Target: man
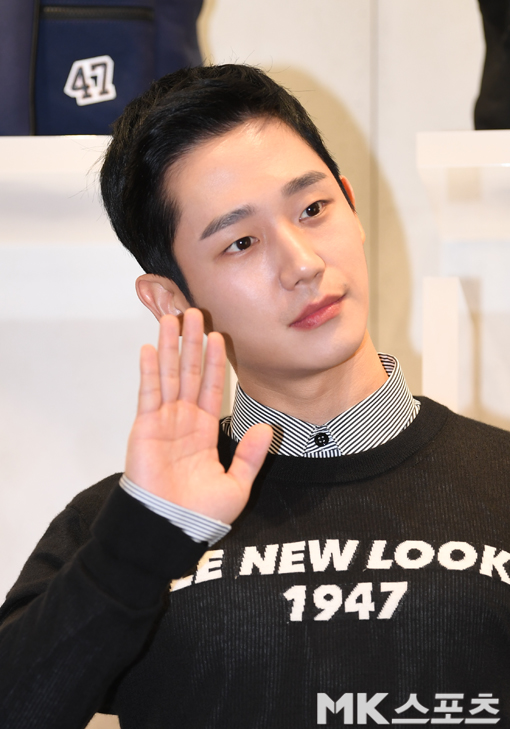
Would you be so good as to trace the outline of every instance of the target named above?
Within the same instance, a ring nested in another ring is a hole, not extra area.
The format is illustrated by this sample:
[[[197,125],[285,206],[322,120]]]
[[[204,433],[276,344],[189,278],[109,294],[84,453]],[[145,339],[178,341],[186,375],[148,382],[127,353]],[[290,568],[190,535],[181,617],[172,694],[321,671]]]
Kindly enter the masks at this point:
[[[508,433],[454,415],[433,401],[412,398],[394,358],[377,354],[367,333],[368,291],[362,229],[354,209],[354,197],[300,104],[261,72],[241,65],[186,70],[160,80],[119,119],[102,172],[103,198],[117,234],[148,271],[136,281],[139,297],[162,322],[158,349],[143,348],[138,412],[129,440],[125,470],[78,495],[50,527],[24,569],[3,609],[1,726],[82,727],[98,709],[119,714],[122,727],[297,727],[381,724],[509,724],[510,612],[508,473],[510,451]],[[226,347],[240,382],[232,414],[218,427]],[[203,325],[209,334],[203,377],[200,373]],[[182,352],[177,345],[182,320]]]

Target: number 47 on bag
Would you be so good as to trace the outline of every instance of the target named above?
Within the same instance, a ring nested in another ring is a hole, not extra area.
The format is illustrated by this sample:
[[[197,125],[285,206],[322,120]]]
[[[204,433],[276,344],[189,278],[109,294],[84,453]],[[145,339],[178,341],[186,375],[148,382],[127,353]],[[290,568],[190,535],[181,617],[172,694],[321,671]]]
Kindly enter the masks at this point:
[[[96,57],[78,60],[73,63],[64,88],[64,93],[75,99],[78,106],[94,104],[111,100],[116,98],[116,89],[113,83],[114,61],[108,54]]]

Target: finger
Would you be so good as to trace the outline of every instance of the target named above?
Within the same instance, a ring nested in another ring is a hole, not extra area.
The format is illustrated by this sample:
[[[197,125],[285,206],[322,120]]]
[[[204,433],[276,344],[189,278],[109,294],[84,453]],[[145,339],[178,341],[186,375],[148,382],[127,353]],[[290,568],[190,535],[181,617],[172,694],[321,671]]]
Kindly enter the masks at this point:
[[[169,314],[160,319],[160,329],[158,347],[158,355],[161,386],[161,398],[162,402],[172,402],[176,400],[179,392],[179,333],[180,327],[178,318]]]
[[[141,414],[154,411],[160,407],[161,401],[160,376],[159,375],[158,356],[155,348],[151,345],[145,345],[141,348],[140,357],[140,383],[137,413]]]
[[[183,332],[180,365],[180,377],[179,398],[186,401],[196,403],[200,389],[203,346],[203,318],[201,312],[197,309],[190,308],[185,312],[183,322]]]
[[[273,437],[273,431],[270,425],[264,424],[258,424],[250,428],[238,445],[231,465],[228,472],[243,488],[250,488],[255,478],[263,463]]]
[[[199,407],[219,419],[221,408],[223,396],[226,362],[225,342],[222,335],[217,332],[214,332],[208,335],[204,369],[198,401]]]

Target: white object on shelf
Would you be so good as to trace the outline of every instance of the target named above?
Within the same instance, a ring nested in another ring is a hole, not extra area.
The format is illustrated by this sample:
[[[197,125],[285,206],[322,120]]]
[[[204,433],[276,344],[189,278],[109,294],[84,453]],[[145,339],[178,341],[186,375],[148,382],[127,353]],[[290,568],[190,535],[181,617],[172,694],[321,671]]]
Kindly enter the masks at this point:
[[[455,277],[428,277],[424,279],[423,296],[424,300],[422,394],[445,405],[456,412],[466,412],[472,403],[473,393],[473,337],[470,313],[462,287],[460,279]]]
[[[467,399],[451,394],[462,413],[500,427],[510,429],[510,287],[507,282],[510,265],[510,130],[485,131],[430,132],[417,134],[417,166],[431,204],[441,243],[438,249],[437,276],[456,277],[462,282],[460,290],[469,293],[469,308],[472,313],[474,346],[469,358],[473,373],[462,386],[472,390],[469,407],[464,406]],[[427,371],[434,371],[428,359],[437,355],[426,345],[423,354],[424,381]],[[424,321],[430,320],[430,311],[436,304],[424,301]],[[440,332],[451,315],[444,309],[445,322],[438,322]],[[458,313],[458,301],[453,308]],[[425,339],[431,335],[424,332]],[[446,347],[454,348],[451,342]]]
[[[0,137],[0,245],[13,244],[37,245],[80,244],[119,244],[102,208],[98,188],[97,174],[109,137],[105,136],[67,136],[35,137]]]
[[[442,239],[450,241],[457,240],[471,241],[510,240],[510,130],[488,130],[482,131],[431,132],[417,133],[417,168],[426,188]]]
[[[139,265],[119,243],[102,207],[98,186],[98,171],[109,137],[105,136],[55,136],[51,137],[0,137],[0,320],[21,321],[136,319],[141,317],[141,307],[134,292],[133,280],[142,272]]]

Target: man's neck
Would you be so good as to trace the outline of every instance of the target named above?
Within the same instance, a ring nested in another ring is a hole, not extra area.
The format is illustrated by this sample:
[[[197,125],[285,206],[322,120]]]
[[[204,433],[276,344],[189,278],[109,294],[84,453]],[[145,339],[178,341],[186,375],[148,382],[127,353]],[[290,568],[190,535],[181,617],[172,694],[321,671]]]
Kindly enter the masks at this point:
[[[367,332],[358,350],[346,361],[326,371],[307,375],[302,377],[291,377],[287,374],[280,376],[262,377],[261,373],[239,372],[239,382],[244,391],[252,398],[266,406],[313,424],[321,425],[360,402],[381,387],[388,377]]]

